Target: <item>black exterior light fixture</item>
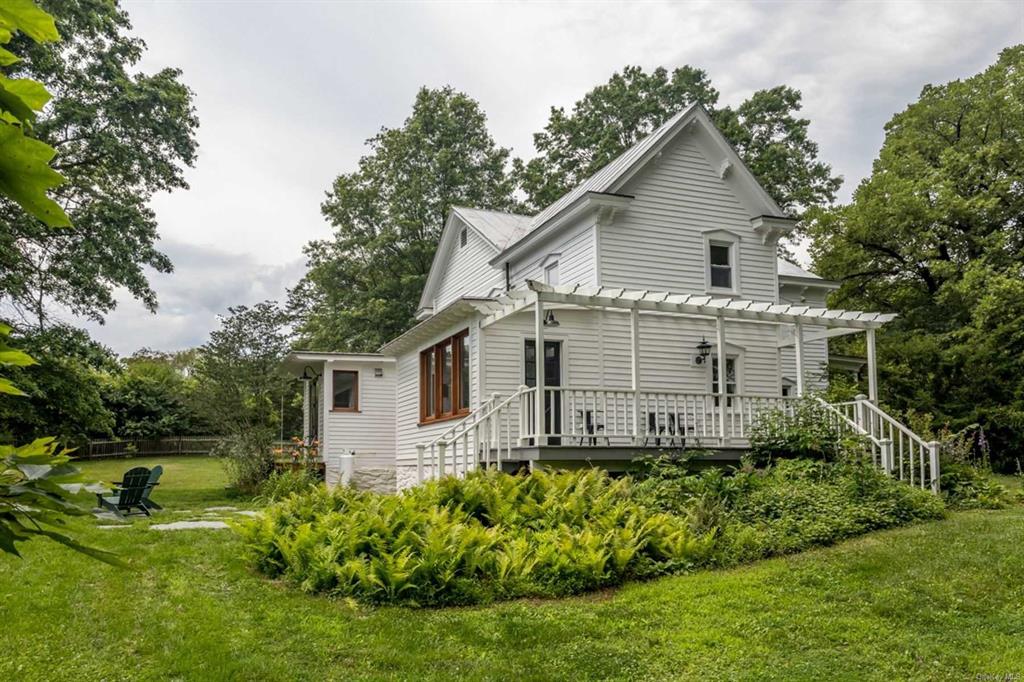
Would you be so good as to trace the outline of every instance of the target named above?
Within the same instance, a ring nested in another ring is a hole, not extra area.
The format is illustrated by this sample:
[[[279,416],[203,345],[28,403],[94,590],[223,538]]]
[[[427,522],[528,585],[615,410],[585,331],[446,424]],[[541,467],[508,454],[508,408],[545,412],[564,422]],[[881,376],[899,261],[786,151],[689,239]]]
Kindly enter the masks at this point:
[[[546,314],[543,324],[547,327],[557,327],[561,324],[557,320],[555,316],[553,311],[549,310]]]
[[[704,336],[702,339],[696,346],[698,353],[696,360],[696,364],[704,364],[710,354],[712,346],[706,339]]]

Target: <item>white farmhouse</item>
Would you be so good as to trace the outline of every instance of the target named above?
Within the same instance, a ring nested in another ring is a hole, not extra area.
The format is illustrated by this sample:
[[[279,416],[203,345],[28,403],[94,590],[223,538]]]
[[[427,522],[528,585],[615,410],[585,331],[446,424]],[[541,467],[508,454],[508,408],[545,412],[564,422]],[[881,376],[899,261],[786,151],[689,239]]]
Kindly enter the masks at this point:
[[[554,203],[531,217],[457,206],[450,213],[419,305],[418,324],[373,354],[294,352],[287,364],[307,380],[305,437],[320,439],[330,481],[389,490],[402,489],[428,477],[494,465],[510,471],[523,467],[600,465],[621,469],[639,455],[671,448],[712,448],[719,457],[733,457],[746,446],[750,427],[766,410],[789,409],[798,396],[825,385],[829,336],[867,333],[870,399],[832,408],[835,419],[868,435],[882,465],[905,474],[904,462],[922,461],[916,482],[923,483],[934,451],[876,407],[874,331],[892,315],[826,309],[825,296],[836,285],[777,258],[777,242],[795,224],[766,193],[701,107],[692,105]]]

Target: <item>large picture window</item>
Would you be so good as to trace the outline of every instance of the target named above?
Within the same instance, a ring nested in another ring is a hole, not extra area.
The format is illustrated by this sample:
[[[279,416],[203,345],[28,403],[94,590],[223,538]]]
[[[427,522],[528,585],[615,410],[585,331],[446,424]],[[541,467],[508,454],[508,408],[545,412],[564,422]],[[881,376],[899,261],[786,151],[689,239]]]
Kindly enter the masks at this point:
[[[468,330],[465,330],[421,352],[420,357],[420,422],[429,422],[464,416],[469,413],[470,397],[470,354]]]

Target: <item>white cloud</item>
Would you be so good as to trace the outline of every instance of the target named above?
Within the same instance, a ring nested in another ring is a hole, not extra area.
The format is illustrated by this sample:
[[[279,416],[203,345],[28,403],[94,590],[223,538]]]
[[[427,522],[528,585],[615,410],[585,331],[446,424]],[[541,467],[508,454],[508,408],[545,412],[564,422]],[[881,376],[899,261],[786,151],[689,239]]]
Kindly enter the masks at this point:
[[[227,314],[229,307],[269,300],[285,301],[286,289],[294,284],[304,273],[304,260],[300,258],[278,265],[259,264],[251,255],[225,252],[212,246],[163,241],[160,245],[177,266],[172,274],[151,273],[150,281],[159,298],[160,304],[157,313],[151,313],[136,301],[124,296],[115,311],[109,315],[103,325],[91,322],[84,325],[93,337],[124,356],[144,347],[172,350],[194,347],[207,341],[210,331],[216,328],[219,315]]]
[[[508,3],[128,2],[124,4],[149,48],[142,65],[146,71],[176,65],[197,94],[200,152],[197,167],[186,174],[192,190],[156,197],[153,203],[177,273],[153,278],[163,307],[154,317],[126,302],[97,334],[128,350],[142,344],[167,348],[201,341],[212,326],[212,307],[250,301],[260,288],[284,288],[264,277],[299,277],[302,245],[331,233],[318,208],[334,175],[353,170],[368,138],[381,127],[400,125],[419,86],[453,85],[481,101],[497,141],[523,157],[532,155],[532,134],[542,128],[551,105],[567,106],[625,64],[674,67],[687,63],[707,70],[726,103],[737,104],[755,90],[786,83],[804,91],[804,111],[823,158],[845,177],[844,199],[868,172],[882,140],[884,122],[915,99],[923,85],[971,75],[993,62],[1001,48],[1024,40],[1024,2],[869,2]],[[223,260],[223,268],[196,269],[207,248]]]

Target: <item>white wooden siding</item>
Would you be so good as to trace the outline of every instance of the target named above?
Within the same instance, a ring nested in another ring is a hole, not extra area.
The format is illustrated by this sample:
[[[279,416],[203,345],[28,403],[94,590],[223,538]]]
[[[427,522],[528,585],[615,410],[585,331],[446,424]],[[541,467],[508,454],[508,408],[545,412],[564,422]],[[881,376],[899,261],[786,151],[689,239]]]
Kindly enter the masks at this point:
[[[545,341],[562,341],[562,386],[628,390],[631,386],[631,349],[628,313],[616,311],[554,309],[560,326],[545,329]],[[702,337],[715,342],[714,321],[643,313],[640,317],[640,390],[685,393],[710,392],[710,363],[695,366],[691,360]],[[534,316],[528,311],[506,318],[482,331],[487,366],[483,393],[508,395],[524,382],[523,352],[525,340],[534,337]],[[753,395],[778,396],[780,376],[776,345],[777,327],[773,325],[726,323],[726,338],[730,349],[739,348],[741,358],[739,370],[740,392]]]
[[[544,281],[542,265],[551,254],[558,254],[559,272],[559,280],[562,285],[582,284],[589,285],[597,283],[594,270],[595,258],[595,227],[592,215],[574,225],[568,226],[554,239],[528,252],[511,262],[510,278],[513,289],[520,286],[527,280]]]
[[[828,361],[828,339],[815,340],[804,343],[805,377],[807,388],[813,390],[824,390],[828,385],[827,369]],[[780,289],[780,303],[808,305],[814,307],[826,307],[827,290],[811,287],[803,291],[787,286]],[[792,345],[779,348],[781,376],[796,384],[796,360],[795,347]],[[804,335],[824,331],[823,327],[808,325],[804,327]]]
[[[326,437],[324,455],[329,467],[341,455],[355,451],[355,470],[389,468],[395,466],[395,388],[396,372],[394,363],[389,362],[377,364],[362,362],[332,361],[326,363],[325,378],[323,382],[325,397],[322,415],[326,414],[326,431],[321,431]],[[359,371],[359,383],[358,412],[335,412],[330,410],[333,397],[333,370]],[[376,367],[381,367],[384,374],[381,378],[374,375]]]
[[[718,229],[740,234],[739,255],[740,284],[739,293],[743,298],[761,301],[776,301],[778,294],[775,269],[775,244],[765,244],[753,231],[748,210],[742,205],[733,191],[706,159],[692,136],[684,134],[668,145],[659,159],[650,163],[618,192],[635,196],[628,208],[616,214],[612,224],[599,227],[601,285],[682,293],[705,293],[705,266],[704,231]]]
[[[461,246],[458,237],[453,241],[452,250],[434,301],[434,309],[437,310],[464,296],[486,296],[493,287],[504,287],[504,272],[491,266],[487,263],[495,254],[494,249],[473,229],[467,227],[467,245]]]

